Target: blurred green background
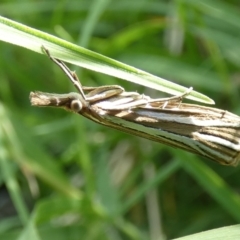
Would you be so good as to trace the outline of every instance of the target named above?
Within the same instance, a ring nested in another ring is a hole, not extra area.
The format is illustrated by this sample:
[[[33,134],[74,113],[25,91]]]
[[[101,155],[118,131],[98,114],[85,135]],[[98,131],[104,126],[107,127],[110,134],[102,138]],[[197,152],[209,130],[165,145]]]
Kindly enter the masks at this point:
[[[198,156],[98,125],[82,117],[58,109],[30,107],[29,92],[36,90],[48,92],[65,93],[75,90],[61,71],[47,57],[16,46],[0,42],[0,172],[0,239],[7,239],[81,239],[128,239],[171,239],[216,228],[240,223],[240,189],[239,168],[222,166]],[[224,1],[203,0],[199,1],[179,0],[118,0],[6,1],[2,0],[0,4],[0,15],[54,35],[107,56],[167,79],[205,94],[215,100],[216,106],[240,115],[240,6],[238,0]],[[97,73],[71,66],[76,71],[84,85],[99,86],[106,84],[119,84],[129,91],[137,91],[153,97],[167,96],[162,93]]]

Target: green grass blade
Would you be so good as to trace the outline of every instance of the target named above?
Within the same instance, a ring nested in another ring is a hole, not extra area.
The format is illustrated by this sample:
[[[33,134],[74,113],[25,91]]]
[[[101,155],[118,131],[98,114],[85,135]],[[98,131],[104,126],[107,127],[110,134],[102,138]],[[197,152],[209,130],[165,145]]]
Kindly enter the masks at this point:
[[[186,91],[188,89],[171,82],[138,69],[122,63],[99,54],[73,44],[48,34],[2,17],[0,17],[0,40],[24,47],[42,54],[41,46],[43,45],[50,50],[52,56],[82,67],[113,76],[132,82],[155,89],[174,95],[180,94]],[[206,96],[195,91],[192,91],[186,98],[205,103],[212,104],[215,102]]]
[[[203,232],[191,235],[188,235],[188,236],[175,239],[174,240],[213,240],[233,240],[240,239],[240,225],[233,225],[235,226],[231,226],[219,228]]]

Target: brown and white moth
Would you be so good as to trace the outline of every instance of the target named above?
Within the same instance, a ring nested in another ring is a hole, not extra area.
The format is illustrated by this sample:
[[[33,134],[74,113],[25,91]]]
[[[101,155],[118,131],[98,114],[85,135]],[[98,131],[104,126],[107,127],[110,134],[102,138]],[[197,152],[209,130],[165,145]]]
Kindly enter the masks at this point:
[[[187,95],[192,89],[181,95],[167,98],[153,99],[151,97],[135,92],[127,92],[120,86],[114,85],[95,87],[83,87],[80,82],[76,74],[73,72],[61,61],[52,57],[47,49],[43,48],[47,54],[65,73],[76,88],[78,92],[74,92],[65,94],[60,94],[40,92],[30,92],[30,102],[34,106],[45,106],[60,107],[79,114],[100,124],[113,128],[154,141],[162,143],[204,156],[221,164],[236,166],[240,159],[240,117],[227,111],[215,108],[192,104],[182,103],[183,97]]]

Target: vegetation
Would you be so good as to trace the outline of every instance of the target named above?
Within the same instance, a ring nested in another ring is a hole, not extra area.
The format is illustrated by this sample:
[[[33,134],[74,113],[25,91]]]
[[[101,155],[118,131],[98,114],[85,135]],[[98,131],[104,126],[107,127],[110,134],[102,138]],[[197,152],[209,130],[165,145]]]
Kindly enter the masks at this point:
[[[73,91],[73,87],[60,70],[47,57],[4,42],[0,42],[0,172],[0,239],[91,239],[95,240],[116,239],[172,239],[212,229],[216,229],[203,238],[225,239],[224,234],[238,240],[240,234],[237,227],[231,227],[220,230],[216,228],[239,224],[240,219],[239,168],[222,166],[198,156],[101,126],[79,116],[58,109],[36,108],[31,107],[28,98],[30,91],[38,90],[48,92],[65,93]],[[110,1],[106,0],[50,1],[37,2],[27,0],[19,2],[7,0],[0,2],[0,14],[13,20],[54,35],[109,57],[185,86],[193,88],[215,100],[216,106],[240,115],[240,97],[239,93],[240,81],[240,38],[239,34],[240,10],[238,1],[209,0],[195,1],[132,0]],[[126,90],[142,92],[153,97],[167,96],[166,94],[128,82],[124,82],[107,75],[71,66],[76,72],[84,85],[93,86],[116,84],[123,86]],[[199,239],[204,235],[199,234],[181,239]]]

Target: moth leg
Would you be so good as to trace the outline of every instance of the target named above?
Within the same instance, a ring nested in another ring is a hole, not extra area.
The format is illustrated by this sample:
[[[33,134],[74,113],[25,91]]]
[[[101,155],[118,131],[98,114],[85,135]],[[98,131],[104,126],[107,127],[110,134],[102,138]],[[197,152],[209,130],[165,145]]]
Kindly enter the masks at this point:
[[[79,92],[85,101],[86,99],[86,97],[83,91],[83,90],[82,86],[75,72],[71,71],[62,61],[51,56],[51,55],[48,49],[46,49],[43,45],[42,47],[43,51],[45,52],[52,61],[60,67],[70,80],[73,84],[75,87]]]
[[[194,89],[191,87],[188,89],[183,93],[179,95],[174,96],[166,98],[152,99],[147,102],[152,103],[158,102],[160,103],[163,102],[177,102],[181,103],[184,97],[190,94],[190,92]]]
[[[170,103],[174,103],[174,102],[178,103],[178,108],[179,108],[182,102],[183,98],[189,94],[193,89],[191,86],[188,90],[183,93],[183,94],[171,97],[163,104],[162,109],[163,109]]]
[[[104,100],[112,97],[116,97],[125,91],[121,86],[115,85],[108,85],[104,86],[96,87],[86,95],[86,98],[87,100],[92,102],[97,101]]]
[[[143,95],[145,94],[139,95],[139,96],[136,100],[136,101],[131,104],[132,106],[130,107],[134,108],[148,106],[154,107],[158,107],[163,109],[170,103],[178,102],[179,104],[178,108],[179,107],[181,103],[183,98],[189,94],[193,89],[191,86],[188,90],[183,93],[182,94],[171,97],[163,98],[153,99],[148,96]],[[153,104],[152,106],[150,105]]]

